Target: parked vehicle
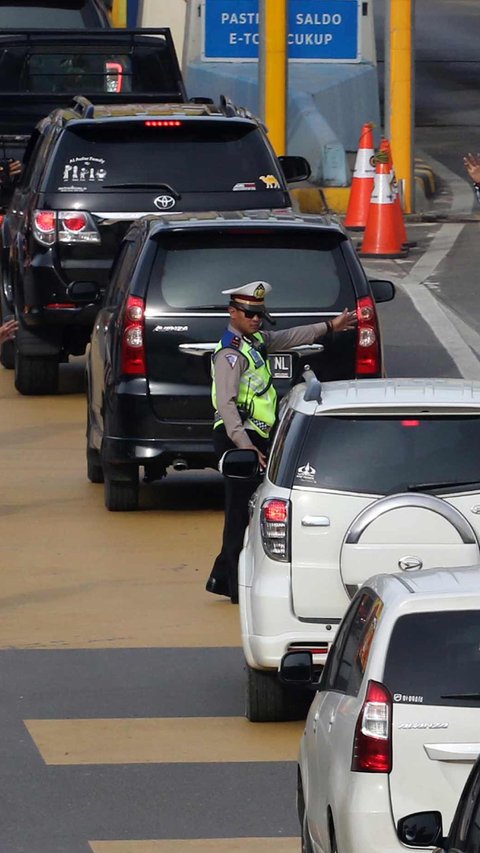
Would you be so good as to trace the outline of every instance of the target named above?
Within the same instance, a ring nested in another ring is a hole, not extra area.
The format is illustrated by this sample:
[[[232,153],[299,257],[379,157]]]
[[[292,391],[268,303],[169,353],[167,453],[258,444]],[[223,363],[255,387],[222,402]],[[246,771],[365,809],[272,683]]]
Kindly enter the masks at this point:
[[[398,824],[398,833],[400,840],[407,845],[419,848],[436,846],[434,853],[478,853],[480,842],[480,757],[476,761],[472,768],[459,800],[448,836],[444,839],[442,816],[439,811],[416,812],[403,818]]]
[[[269,298],[269,310],[279,328],[321,321],[337,315],[346,307],[357,310],[358,328],[324,340],[325,351],[309,360],[324,379],[381,374],[383,369],[380,331],[375,305],[375,296],[379,301],[393,297],[393,285],[388,282],[369,282],[346,233],[337,222],[327,217],[301,216],[288,211],[254,211],[244,212],[170,215],[157,219],[148,216],[132,226],[123,241],[103,304],[96,318],[87,360],[88,392],[87,472],[91,482],[105,482],[105,503],[109,510],[137,510],[139,499],[139,467],[149,480],[162,478],[170,465],[176,469],[217,467],[212,442],[213,411],[211,401],[211,355],[229,320],[223,289],[260,278],[274,285]],[[305,358],[294,359],[289,352],[271,356],[272,373],[281,396],[300,375]],[[246,192],[254,201],[273,192]],[[234,191],[237,198],[246,194]]]
[[[479,720],[480,706],[480,566],[377,575],[369,579],[356,594],[342,622],[322,672],[308,716],[300,746],[298,774],[298,811],[302,832],[302,851],[311,853],[405,853],[406,845],[418,849],[422,833],[404,820],[415,812],[438,810],[446,826],[450,824],[464,782],[480,750]],[[282,661],[282,675],[289,682],[304,685],[315,681],[311,652],[290,652]],[[432,833],[427,840],[432,844],[437,840]]]
[[[378,572],[410,572],[415,569],[480,563],[480,462],[476,448],[480,438],[480,383],[453,379],[376,379],[322,383],[314,377],[294,387],[281,403],[281,416],[273,444],[265,477],[251,500],[251,516],[239,562],[239,600],[242,643],[247,664],[246,713],[251,721],[281,720],[294,712],[276,675],[284,652],[295,649],[311,650],[317,668],[322,666],[350,599],[370,574]],[[250,476],[249,465],[256,465],[256,455],[244,450],[245,476]],[[229,474],[228,456],[223,465],[224,474]]]
[[[40,123],[32,136],[25,157],[25,167],[2,225],[2,317],[14,314],[21,324],[11,353],[8,348],[0,356],[5,367],[15,366],[15,386],[22,394],[51,394],[57,390],[59,362],[84,353],[99,303],[102,299],[114,256],[130,223],[148,212],[163,213],[173,208],[186,211],[220,208],[227,209],[277,207],[289,208],[291,203],[285,177],[303,179],[310,169],[304,158],[276,158],[262,124],[249,113],[223,100],[219,106],[208,104],[136,104],[95,106],[79,95],[69,110],[57,110]],[[85,298],[84,280],[98,285],[94,299]]]
[[[111,23],[105,3],[100,0],[0,0],[0,31],[24,29],[29,31],[33,29],[44,28],[61,28],[78,30],[86,28],[109,28]]]

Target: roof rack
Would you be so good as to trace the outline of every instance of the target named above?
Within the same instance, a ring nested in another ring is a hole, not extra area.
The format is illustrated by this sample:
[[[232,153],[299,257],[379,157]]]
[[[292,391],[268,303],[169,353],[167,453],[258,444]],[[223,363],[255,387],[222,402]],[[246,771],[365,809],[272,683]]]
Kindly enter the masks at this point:
[[[77,113],[83,118],[94,118],[94,104],[87,98],[81,95],[76,95],[73,99],[71,106],[72,110]]]
[[[304,401],[307,402],[314,401],[320,403],[322,402],[322,387],[321,383],[313,371],[307,363],[302,374],[307,384],[304,395]]]

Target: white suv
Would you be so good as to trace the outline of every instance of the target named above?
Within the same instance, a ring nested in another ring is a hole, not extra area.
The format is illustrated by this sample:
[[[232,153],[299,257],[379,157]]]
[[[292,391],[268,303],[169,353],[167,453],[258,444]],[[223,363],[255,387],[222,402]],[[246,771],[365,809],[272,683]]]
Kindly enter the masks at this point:
[[[298,811],[302,830],[302,852],[309,853],[397,853],[422,847],[421,819],[405,831],[404,817],[428,810],[440,811],[445,826],[449,826],[462,788],[480,749],[480,566],[415,572],[411,574],[377,575],[367,581],[352,601],[332,646],[308,715],[299,753]],[[282,664],[282,678],[303,684],[314,681],[310,652],[287,653]]]
[[[265,477],[251,500],[251,515],[239,563],[239,598],[242,642],[247,665],[247,717],[253,721],[291,719],[305,714],[305,697],[297,697],[276,678],[283,653],[296,649],[311,649],[316,667],[322,666],[348,603],[365,579],[378,572],[406,572],[438,566],[470,565],[480,562],[480,383],[440,379],[380,379],[321,383],[311,374],[308,382],[296,385],[282,401],[280,418]]]

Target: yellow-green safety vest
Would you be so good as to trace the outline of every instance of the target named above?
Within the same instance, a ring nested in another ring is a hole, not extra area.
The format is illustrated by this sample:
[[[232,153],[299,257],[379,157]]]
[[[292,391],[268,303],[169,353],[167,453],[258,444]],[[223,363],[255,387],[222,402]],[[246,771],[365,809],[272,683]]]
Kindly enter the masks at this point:
[[[248,363],[248,367],[241,376],[236,403],[245,426],[254,430],[263,437],[267,438],[276,419],[276,412],[277,394],[273,385],[269,361],[257,348],[244,339],[227,330],[215,349],[212,358],[212,401],[215,412],[214,423],[214,429],[224,423],[218,411],[216,403],[216,387],[213,367],[214,359],[220,350],[227,347],[235,349],[245,357]],[[261,345],[265,344],[262,333],[258,332],[251,336]]]

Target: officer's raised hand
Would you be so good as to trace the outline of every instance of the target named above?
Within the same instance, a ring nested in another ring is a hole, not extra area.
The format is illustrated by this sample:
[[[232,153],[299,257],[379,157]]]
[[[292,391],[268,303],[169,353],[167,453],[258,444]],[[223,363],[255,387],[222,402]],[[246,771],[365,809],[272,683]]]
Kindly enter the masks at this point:
[[[356,311],[350,311],[346,307],[343,312],[332,320],[330,320],[332,331],[337,332],[347,331],[354,328],[357,324],[357,315]]]

